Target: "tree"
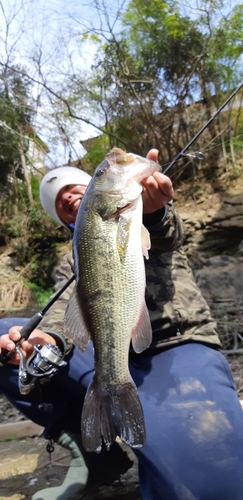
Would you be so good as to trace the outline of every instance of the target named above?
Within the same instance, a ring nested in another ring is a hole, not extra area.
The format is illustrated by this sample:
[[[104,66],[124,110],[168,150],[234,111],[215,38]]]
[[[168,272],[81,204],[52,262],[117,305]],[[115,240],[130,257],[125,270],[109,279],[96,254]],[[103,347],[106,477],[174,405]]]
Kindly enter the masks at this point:
[[[30,180],[27,165],[26,153],[28,148],[28,130],[33,115],[33,111],[29,103],[31,102],[30,93],[30,83],[28,79],[20,78],[16,73],[14,68],[2,71],[0,75],[0,98],[1,120],[0,134],[1,156],[0,161],[1,171],[1,175],[0,179],[3,186],[9,187],[14,196],[14,204],[18,203],[17,186],[18,186],[17,179],[21,180],[25,179],[29,204],[33,204],[33,199]]]
[[[208,120],[234,87],[241,78],[240,60],[242,53],[242,5],[238,5],[226,16],[221,14],[222,4],[216,1],[206,1],[193,19],[181,13],[176,2],[163,3],[158,0],[150,0],[146,2],[139,0],[131,0],[123,16],[123,31],[118,34],[110,31],[109,38],[106,33],[105,42],[99,50],[94,68],[96,81],[102,90],[102,110],[105,110],[106,121],[116,135],[129,144],[129,148],[144,153],[150,146],[155,146],[160,150],[162,161],[170,161],[187,143],[195,134],[203,121]],[[221,136],[225,127],[225,119],[221,118],[221,122],[212,122],[208,130],[200,140],[200,146],[204,149],[206,142]]]

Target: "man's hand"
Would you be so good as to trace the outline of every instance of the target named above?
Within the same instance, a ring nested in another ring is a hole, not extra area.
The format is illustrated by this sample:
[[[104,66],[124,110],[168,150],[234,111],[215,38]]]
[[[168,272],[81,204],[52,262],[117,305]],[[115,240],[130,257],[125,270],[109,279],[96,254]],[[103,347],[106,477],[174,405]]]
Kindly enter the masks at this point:
[[[33,346],[37,344],[42,345],[49,344],[56,345],[55,339],[50,335],[38,329],[34,329],[27,340],[22,341],[21,345],[21,349],[25,355],[26,359],[30,356],[33,351]],[[8,333],[4,335],[0,336],[0,350],[5,349],[12,352],[15,348],[15,343],[19,341],[21,337],[20,332],[22,326],[15,326],[10,328]],[[19,365],[19,356],[16,352],[10,357],[9,363]]]
[[[172,200],[174,196],[174,192],[171,180],[166,176],[160,172],[156,172],[147,178],[142,182],[143,188],[142,196],[143,200],[143,213],[152,213],[164,207],[168,202]],[[147,158],[157,162],[158,160],[158,152],[156,149],[152,149],[147,153]]]

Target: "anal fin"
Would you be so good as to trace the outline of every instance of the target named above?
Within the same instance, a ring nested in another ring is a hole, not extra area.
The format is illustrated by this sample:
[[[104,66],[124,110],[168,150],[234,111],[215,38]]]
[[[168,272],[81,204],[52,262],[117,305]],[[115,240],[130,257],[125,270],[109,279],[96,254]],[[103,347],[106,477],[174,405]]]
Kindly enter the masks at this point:
[[[149,314],[145,300],[144,300],[140,315],[139,320],[136,326],[132,332],[132,345],[135,352],[139,353],[143,351],[149,347],[152,341],[152,329]]]
[[[148,250],[150,250],[151,246],[150,234],[146,227],[142,224],[141,228],[141,232],[142,250],[143,254],[146,259],[149,259],[149,255]]]

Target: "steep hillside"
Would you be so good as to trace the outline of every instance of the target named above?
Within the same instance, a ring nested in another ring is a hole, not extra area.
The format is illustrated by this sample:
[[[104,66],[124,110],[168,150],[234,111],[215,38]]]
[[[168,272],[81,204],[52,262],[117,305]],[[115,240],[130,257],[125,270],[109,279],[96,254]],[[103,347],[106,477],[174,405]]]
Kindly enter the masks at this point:
[[[229,351],[226,355],[231,365],[239,394],[242,399],[243,391],[243,266],[243,174],[234,179],[229,179],[228,175],[222,174],[215,182],[207,183],[203,181],[194,183],[182,184],[178,189],[175,200],[175,204],[184,222],[186,229],[186,238],[184,246],[194,273],[195,278],[203,294],[210,306],[213,316],[217,319],[219,333],[224,349]]]

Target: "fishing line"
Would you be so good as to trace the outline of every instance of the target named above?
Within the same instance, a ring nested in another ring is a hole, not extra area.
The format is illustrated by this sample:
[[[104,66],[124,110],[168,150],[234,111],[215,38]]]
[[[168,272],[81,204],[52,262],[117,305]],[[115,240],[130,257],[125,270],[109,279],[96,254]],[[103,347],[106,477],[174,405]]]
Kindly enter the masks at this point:
[[[238,115],[232,118],[230,122],[226,124],[226,126],[221,130],[219,132],[217,136],[211,139],[211,140],[208,144],[204,150],[204,152],[208,150],[212,149],[214,148],[208,148],[209,145],[215,141],[220,137],[224,134],[225,130],[226,132],[232,124],[233,123],[238,119],[240,113],[238,113]],[[223,142],[225,143],[226,144],[232,140],[233,139],[229,139]],[[234,138],[236,139],[242,136],[243,134],[239,134],[239,135]],[[221,146],[219,145],[215,146],[213,147],[216,147]]]
[[[222,148],[222,144],[216,144],[218,145],[214,145],[211,147],[206,146],[204,150],[203,148],[203,152],[206,153],[211,151],[217,148]],[[224,141],[224,144],[227,145],[231,142],[234,144],[234,140],[235,141],[238,139],[243,137],[243,134],[239,134],[239,135],[234,137],[233,139],[229,139]],[[243,147],[243,140],[242,143],[241,147]]]
[[[196,163],[197,166],[200,161],[203,165],[203,163],[206,159],[207,162],[207,156],[206,158],[205,153],[210,153],[210,152],[220,148],[222,149],[222,144],[218,144],[208,148],[208,146],[207,146],[201,151],[197,151],[183,154],[179,161],[183,160],[181,159],[186,160],[186,158],[188,158],[188,162],[187,163],[183,163],[183,165],[178,168],[170,175],[170,179],[172,179],[181,172],[186,169],[189,165],[193,163],[196,164],[190,159],[194,160],[198,160]],[[164,163],[166,164],[161,165],[162,169],[162,173],[164,174],[165,172],[162,167],[166,167],[169,163]],[[235,137],[235,140],[241,137],[243,137],[243,134],[239,134],[239,135]],[[231,139],[227,140],[229,141],[224,141],[225,145],[231,141]],[[215,140],[216,138],[212,139]],[[209,142],[212,143],[212,141]]]
[[[214,144],[227,130],[237,119],[238,115],[231,120],[215,137],[213,137],[205,147],[198,151],[194,151],[186,153],[180,152],[181,156],[175,163],[174,159],[174,164],[179,162],[179,161],[191,158],[196,160],[203,161],[207,159],[204,153],[209,153],[214,150],[218,148],[222,148],[222,143],[218,144]],[[224,140],[224,145],[227,146],[231,142],[234,144],[239,139],[243,138],[243,134],[239,134],[230,139]],[[170,177],[172,178],[187,167],[191,162],[190,160],[186,165],[184,164],[174,172]],[[165,167],[165,170],[161,171],[165,174],[168,170],[168,166],[172,165],[168,162],[161,164],[162,169]],[[243,147],[243,142],[242,145]]]
[[[184,164],[175,171],[170,177],[170,179],[172,179],[176,176],[178,176],[178,174],[183,172],[192,162],[190,160],[185,164]]]
[[[241,82],[241,83],[235,90],[220,107],[208,121],[197,133],[189,142],[184,148],[175,158],[166,168],[163,173],[166,174],[171,167],[178,161],[198,138],[205,130],[211,123],[215,118],[230,101],[237,93],[242,87],[243,86],[243,82]]]

